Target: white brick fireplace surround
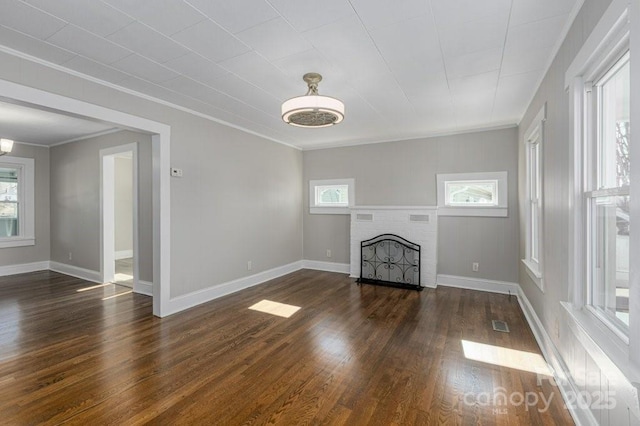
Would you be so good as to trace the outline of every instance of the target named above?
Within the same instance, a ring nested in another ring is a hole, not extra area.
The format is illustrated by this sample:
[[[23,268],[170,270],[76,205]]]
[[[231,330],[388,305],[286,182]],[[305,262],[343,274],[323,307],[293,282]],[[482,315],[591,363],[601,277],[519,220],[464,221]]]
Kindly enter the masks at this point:
[[[421,286],[436,288],[437,256],[437,207],[427,206],[357,206],[351,208],[350,271],[351,277],[358,278],[361,270],[360,255],[360,243],[381,234],[396,234],[411,242],[421,246]]]

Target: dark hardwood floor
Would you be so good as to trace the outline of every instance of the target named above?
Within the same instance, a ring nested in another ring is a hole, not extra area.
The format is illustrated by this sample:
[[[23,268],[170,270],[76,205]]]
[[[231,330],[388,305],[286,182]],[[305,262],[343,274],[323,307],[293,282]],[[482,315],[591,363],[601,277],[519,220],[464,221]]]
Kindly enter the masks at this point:
[[[96,285],[49,271],[0,278],[0,424],[156,424],[221,425],[262,424],[428,425],[435,424],[512,425],[573,424],[558,391],[549,381],[538,382],[534,373],[465,358],[461,340],[527,352],[540,353],[514,297],[443,287],[418,292],[366,285],[361,287],[342,274],[303,270],[160,320],[152,316],[151,299],[113,284],[87,289]],[[247,309],[264,299],[301,307],[289,318]],[[491,327],[491,319],[507,320],[512,333],[494,332]],[[501,391],[508,397],[506,402],[495,398]],[[531,404],[521,403],[520,397],[527,396]]]

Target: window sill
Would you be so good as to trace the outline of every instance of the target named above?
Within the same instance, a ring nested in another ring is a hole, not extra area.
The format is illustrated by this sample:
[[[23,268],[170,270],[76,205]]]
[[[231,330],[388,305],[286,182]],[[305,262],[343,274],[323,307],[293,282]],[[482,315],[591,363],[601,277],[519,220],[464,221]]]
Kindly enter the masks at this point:
[[[444,206],[438,208],[438,216],[465,216],[488,217],[508,217],[508,208],[504,207],[450,207]]]
[[[350,207],[310,207],[310,214],[323,214],[344,215],[350,215]]]
[[[543,277],[542,273],[537,265],[527,259],[520,259],[525,266],[525,270],[533,282],[538,286],[540,290],[544,292],[543,283]]]
[[[629,357],[629,345],[615,334],[599,319],[585,308],[579,307],[567,302],[560,302],[568,315],[568,325],[575,336],[609,381],[615,382],[621,385],[625,383],[626,392],[620,392],[615,395],[619,397],[629,396],[630,401],[625,401],[635,413],[640,413],[640,403],[638,393],[640,389],[640,370],[632,362]]]
[[[0,248],[7,248],[27,246],[31,246],[35,245],[35,238],[31,237],[12,237],[10,238],[0,238]]]

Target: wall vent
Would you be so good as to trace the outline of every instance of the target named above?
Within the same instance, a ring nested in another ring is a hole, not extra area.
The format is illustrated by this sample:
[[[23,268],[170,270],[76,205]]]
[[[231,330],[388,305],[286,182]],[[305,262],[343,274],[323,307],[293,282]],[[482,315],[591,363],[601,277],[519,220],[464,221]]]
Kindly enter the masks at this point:
[[[412,222],[416,222],[429,223],[430,216],[428,215],[416,215],[412,214],[410,215],[409,216],[409,221]]]
[[[369,222],[373,221],[373,214],[362,214],[358,213],[357,215],[356,213],[356,220],[359,221],[369,221]]]

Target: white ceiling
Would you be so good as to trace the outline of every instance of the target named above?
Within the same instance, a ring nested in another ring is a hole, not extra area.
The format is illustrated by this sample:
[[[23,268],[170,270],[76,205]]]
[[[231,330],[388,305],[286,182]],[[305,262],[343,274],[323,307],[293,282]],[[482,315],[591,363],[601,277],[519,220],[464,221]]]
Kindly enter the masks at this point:
[[[3,0],[0,4],[0,44],[87,75],[185,107],[281,142],[305,148],[404,139],[435,134],[518,124],[579,0],[326,0],[319,2],[304,0]],[[346,119],[338,126],[320,129],[301,129],[285,125],[280,118],[281,101],[307,92],[301,76],[307,72],[319,72],[325,77],[319,87],[320,94],[341,98],[346,106]]]

